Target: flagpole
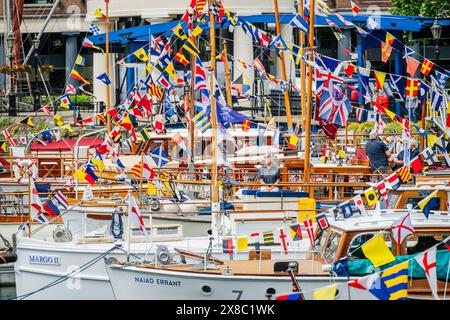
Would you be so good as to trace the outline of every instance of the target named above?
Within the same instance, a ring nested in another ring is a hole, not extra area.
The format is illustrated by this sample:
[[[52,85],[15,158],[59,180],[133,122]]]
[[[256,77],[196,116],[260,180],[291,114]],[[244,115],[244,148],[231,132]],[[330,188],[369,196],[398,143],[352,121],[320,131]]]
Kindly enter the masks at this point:
[[[425,96],[422,102],[421,122],[422,128],[423,129],[425,130],[426,122],[425,124],[426,111],[427,102],[426,104],[426,98]],[[421,135],[421,145],[420,152],[423,152],[424,148],[425,140],[425,136],[423,135]]]
[[[288,127],[288,131],[291,135],[293,133],[293,129],[291,113],[291,108],[289,95],[289,91],[287,88],[284,92],[285,103],[286,111],[286,118]],[[276,25],[277,35],[281,35],[281,30],[279,18],[278,4],[278,0],[274,0],[275,15],[276,21]],[[286,76],[286,71],[283,51],[279,51],[278,55],[281,61],[282,75],[282,80],[287,83]]]
[[[310,160],[310,142],[311,134],[310,136],[311,119],[312,97],[312,79],[313,69],[312,64],[308,64],[308,88],[306,110],[305,136],[305,145],[304,182],[307,183],[309,182]],[[315,13],[315,0],[310,0],[310,11],[309,32],[308,36],[309,40],[309,44],[310,50],[314,47],[314,35]],[[314,61],[314,57],[311,51],[309,59],[312,63]],[[312,188],[310,186],[309,191],[311,197]]]
[[[305,130],[305,122],[306,118],[305,114],[306,106],[306,81],[305,77],[306,71],[306,65],[302,58],[300,61],[301,87],[301,108],[302,128],[302,132],[306,131]],[[300,46],[304,51],[305,45],[305,36],[304,32],[299,29]],[[304,0],[300,0],[299,3],[299,13],[302,18],[304,18]]]
[[[194,124],[192,120],[195,115],[195,79],[196,61],[195,57],[191,53],[190,58],[190,67],[191,71],[190,88],[190,95],[188,95],[189,100],[184,102],[189,105],[189,116],[188,133],[189,131],[188,138],[188,142],[189,148],[193,154],[189,155],[188,167],[188,171],[191,173],[195,171],[194,160],[194,146],[195,142],[194,133]],[[196,37],[192,37],[192,41],[196,44],[197,40]]]
[[[127,262],[131,261],[130,260],[130,252],[131,234],[131,223],[130,214],[130,210],[129,208],[127,213],[128,217],[128,238],[127,255]],[[129,190],[128,193],[128,207],[130,207],[130,203],[132,195],[131,190]]]
[[[140,178],[139,195],[139,203],[142,204],[142,196],[143,178],[143,174],[144,158],[144,154],[142,151],[141,156],[141,167]]]
[[[215,30],[215,18],[214,14],[211,10],[209,14],[210,32],[210,67],[211,71],[210,78],[210,101],[211,107],[210,112],[211,116],[211,129],[212,133],[211,138],[211,157],[212,155],[211,178],[212,200],[211,217],[212,231],[214,236],[217,237],[218,231],[217,225],[218,223],[218,212],[220,208],[218,201],[217,172],[217,134],[216,103],[214,97],[214,75],[216,67],[215,51],[216,47]],[[208,0],[208,5],[210,8],[213,4],[213,0]]]
[[[231,90],[230,85],[230,72],[228,66],[228,52],[227,41],[225,40],[224,39],[223,44],[224,48],[223,49],[222,55],[224,59],[225,74],[226,80],[226,85],[227,101],[228,105],[232,108],[233,107],[232,102]]]
[[[29,201],[28,208],[28,237],[31,238],[31,177],[27,168],[28,184],[28,198],[29,196],[28,203]]]
[[[105,43],[106,49],[105,47],[106,65],[106,74],[108,79],[110,79],[110,75],[109,52],[109,0],[105,0],[106,12]],[[106,111],[108,112],[110,108],[110,84],[106,85]],[[107,112],[107,131],[109,135],[111,128],[111,121],[110,116]]]

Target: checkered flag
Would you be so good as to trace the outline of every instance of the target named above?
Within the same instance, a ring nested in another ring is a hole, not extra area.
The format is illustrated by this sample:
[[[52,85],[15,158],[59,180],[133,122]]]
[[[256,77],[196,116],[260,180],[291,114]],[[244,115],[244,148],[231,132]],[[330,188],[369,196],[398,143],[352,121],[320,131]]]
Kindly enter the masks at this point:
[[[93,35],[97,35],[100,34],[100,28],[97,26],[93,24],[90,24],[89,30],[91,34],[92,33]]]

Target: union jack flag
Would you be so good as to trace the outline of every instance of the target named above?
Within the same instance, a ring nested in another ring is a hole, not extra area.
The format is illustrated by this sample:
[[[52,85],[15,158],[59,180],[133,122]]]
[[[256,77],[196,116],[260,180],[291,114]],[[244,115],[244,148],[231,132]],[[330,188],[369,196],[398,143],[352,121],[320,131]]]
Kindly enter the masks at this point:
[[[195,78],[195,90],[207,89],[206,73],[205,71],[202,63],[198,56],[196,58]]]

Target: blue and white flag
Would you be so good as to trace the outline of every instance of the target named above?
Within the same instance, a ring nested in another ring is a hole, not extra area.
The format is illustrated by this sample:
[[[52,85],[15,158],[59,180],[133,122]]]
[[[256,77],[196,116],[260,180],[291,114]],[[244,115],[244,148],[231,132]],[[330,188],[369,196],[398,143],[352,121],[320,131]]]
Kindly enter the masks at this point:
[[[289,26],[290,25],[301,30],[306,34],[308,34],[309,30],[309,23],[305,20],[299,15],[298,14],[289,22]]]
[[[166,155],[162,146],[159,147],[152,151],[151,156],[155,163],[157,167],[161,168],[169,162],[169,160]]]
[[[287,49],[287,46],[285,42],[281,36],[282,35],[278,35],[275,37],[273,37],[273,39],[269,45],[279,50],[283,50]]]
[[[410,48],[407,46],[405,46],[404,49],[404,54],[403,59],[405,59],[409,57],[412,57],[414,53],[414,50]]]
[[[107,85],[111,84],[111,82],[109,78],[106,73],[104,73],[100,75],[96,78],[98,79]]]
[[[436,91],[432,91],[431,96],[431,104],[432,108],[436,111],[439,111],[441,108],[443,104],[444,99],[443,95],[439,93]]]
[[[435,79],[435,83],[439,89],[444,90],[450,74],[450,72],[446,70],[445,73],[439,72],[440,71],[435,70],[435,74],[436,78]],[[431,77],[432,80],[434,80],[434,77]]]
[[[90,24],[89,28],[89,32],[93,34],[93,35],[97,35],[100,34],[100,28],[94,24]]]
[[[430,90],[430,86],[425,83],[424,81],[420,81],[419,99],[419,100],[423,100],[427,95],[428,91]]]

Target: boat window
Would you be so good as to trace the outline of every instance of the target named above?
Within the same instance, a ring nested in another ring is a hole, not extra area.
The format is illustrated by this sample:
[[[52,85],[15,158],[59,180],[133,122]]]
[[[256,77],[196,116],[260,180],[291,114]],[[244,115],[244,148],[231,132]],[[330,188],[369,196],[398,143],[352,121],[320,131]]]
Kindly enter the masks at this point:
[[[406,253],[408,255],[414,254],[422,252],[435,245],[443,241],[449,235],[442,233],[434,233],[420,234],[416,234],[408,236],[407,240],[407,244]],[[437,248],[438,250],[442,249],[446,249],[445,245],[441,243]]]
[[[388,193],[388,200],[389,204],[394,205],[396,204],[399,197],[399,194],[398,193],[394,193],[390,192],[392,193]]]
[[[357,235],[352,239],[347,252],[347,256],[352,260],[362,259],[366,259],[366,258],[361,248],[362,245],[368,241],[378,233],[362,233]],[[384,234],[383,232],[383,237],[387,245],[391,251],[392,253],[392,242],[389,233],[385,232]]]
[[[328,233],[327,231],[323,231],[322,229],[318,228],[315,238],[315,244],[314,251],[319,252],[321,252],[324,244],[326,240]]]
[[[408,204],[410,204],[414,207],[412,208],[418,207],[418,203],[426,197],[426,195],[422,196],[424,197],[412,198],[408,198],[405,204],[404,208],[406,208]],[[437,205],[430,208],[430,210],[439,210],[440,206],[440,198],[437,198],[438,202],[438,204]]]
[[[333,261],[335,258],[340,241],[342,236],[339,232],[331,231],[331,233],[325,246],[324,245],[323,257],[328,261]]]

